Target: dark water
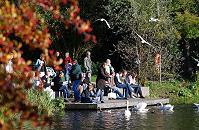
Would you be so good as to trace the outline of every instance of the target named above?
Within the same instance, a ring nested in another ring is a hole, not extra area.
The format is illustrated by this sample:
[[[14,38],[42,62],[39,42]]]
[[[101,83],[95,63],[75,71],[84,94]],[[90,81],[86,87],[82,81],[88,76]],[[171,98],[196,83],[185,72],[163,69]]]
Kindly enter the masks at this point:
[[[190,105],[179,105],[174,107],[174,112],[163,112],[159,111],[157,107],[150,107],[150,108],[149,112],[145,113],[138,113],[132,112],[129,120],[127,120],[124,114],[125,109],[117,109],[98,111],[66,111],[63,116],[57,115],[53,118],[53,123],[51,127],[52,130],[105,130],[103,129],[112,130],[199,130],[199,112],[196,110]]]

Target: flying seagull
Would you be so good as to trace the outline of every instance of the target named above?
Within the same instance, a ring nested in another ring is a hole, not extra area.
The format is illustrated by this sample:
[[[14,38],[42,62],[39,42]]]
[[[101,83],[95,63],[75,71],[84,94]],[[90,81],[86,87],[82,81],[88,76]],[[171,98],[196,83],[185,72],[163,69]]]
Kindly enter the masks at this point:
[[[93,23],[99,21],[103,22],[104,21],[110,30],[110,28],[111,28],[109,23],[108,23],[106,19],[102,18],[100,19],[98,19],[93,22]]]
[[[142,38],[140,35],[135,32],[137,36],[141,39],[141,43],[145,43],[150,46],[154,48],[155,48],[155,47]]]
[[[198,68],[199,66],[199,60],[192,57],[197,63]]]
[[[161,21],[159,19],[151,17],[149,20],[149,22],[156,22]]]

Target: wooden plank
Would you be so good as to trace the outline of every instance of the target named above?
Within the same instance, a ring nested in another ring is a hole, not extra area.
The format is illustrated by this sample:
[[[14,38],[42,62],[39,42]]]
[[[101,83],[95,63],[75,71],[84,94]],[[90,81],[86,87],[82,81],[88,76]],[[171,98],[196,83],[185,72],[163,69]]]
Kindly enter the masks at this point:
[[[98,104],[98,108],[105,109],[121,108],[125,108],[126,106],[126,100],[108,100],[108,101],[104,103]],[[169,99],[142,99],[136,98],[138,99],[129,99],[129,106],[132,106],[138,104],[140,102],[144,102],[148,104],[146,105],[155,105],[160,102],[164,103],[162,104],[169,103]]]
[[[66,103],[65,105],[65,109],[72,110],[97,110],[97,104],[89,103]]]
[[[90,103],[66,103],[66,104],[65,108],[69,110],[89,110],[106,109],[110,109],[121,108],[125,108],[126,106],[126,100],[108,100],[106,101],[104,102],[106,103],[100,103],[96,104]],[[140,102],[144,102],[148,104],[149,105],[155,105],[160,102],[162,102],[164,104],[169,103],[169,99],[168,98],[166,99],[143,99],[137,98],[135,99],[128,99],[129,103],[129,106],[131,106],[135,105]]]

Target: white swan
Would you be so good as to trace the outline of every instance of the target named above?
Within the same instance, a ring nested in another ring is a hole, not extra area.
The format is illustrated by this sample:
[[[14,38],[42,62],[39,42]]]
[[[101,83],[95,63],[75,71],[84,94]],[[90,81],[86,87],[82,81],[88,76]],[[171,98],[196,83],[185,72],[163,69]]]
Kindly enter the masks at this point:
[[[126,103],[127,105],[127,109],[125,111],[125,115],[127,118],[131,116],[131,111],[130,113],[128,106],[129,108],[129,102],[128,99]]]
[[[160,110],[164,110],[173,111],[174,105],[168,104],[164,105],[160,102],[161,103],[157,103],[160,104]]]
[[[104,112],[111,113],[111,110],[108,110]]]
[[[199,104],[198,103],[194,103],[194,105],[199,111]]]
[[[148,110],[147,108],[146,110],[147,103],[143,102],[142,102],[138,103],[138,104],[134,106],[133,111],[142,112],[147,112]]]

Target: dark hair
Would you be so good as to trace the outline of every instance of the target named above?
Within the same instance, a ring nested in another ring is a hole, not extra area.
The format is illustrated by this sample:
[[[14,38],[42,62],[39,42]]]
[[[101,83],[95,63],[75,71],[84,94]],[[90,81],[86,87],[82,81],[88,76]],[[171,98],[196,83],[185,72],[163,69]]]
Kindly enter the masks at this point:
[[[58,71],[57,73],[57,77],[58,76],[64,72],[62,71]]]
[[[134,72],[131,73],[133,79],[135,77],[138,75]]]

